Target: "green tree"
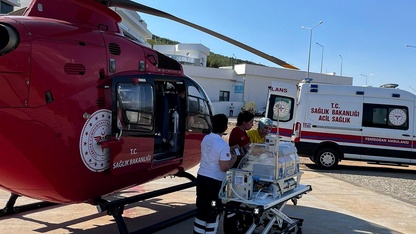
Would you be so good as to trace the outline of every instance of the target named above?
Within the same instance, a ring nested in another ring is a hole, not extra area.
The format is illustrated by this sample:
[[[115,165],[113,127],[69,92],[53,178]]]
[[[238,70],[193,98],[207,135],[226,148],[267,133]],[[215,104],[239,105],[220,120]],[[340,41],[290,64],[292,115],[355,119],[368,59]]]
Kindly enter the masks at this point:
[[[147,39],[147,43],[153,46],[154,45],[175,45],[180,44],[180,42],[169,40],[171,39],[163,38],[159,37],[155,35],[152,35],[152,39]]]
[[[254,101],[249,101],[251,102],[247,102],[243,107],[243,109],[248,111],[254,114],[257,109]]]

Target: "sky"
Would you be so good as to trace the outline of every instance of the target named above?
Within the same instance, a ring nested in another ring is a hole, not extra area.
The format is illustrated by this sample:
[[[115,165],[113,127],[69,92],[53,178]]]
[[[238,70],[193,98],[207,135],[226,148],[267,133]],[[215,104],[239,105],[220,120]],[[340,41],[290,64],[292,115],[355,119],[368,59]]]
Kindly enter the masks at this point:
[[[175,1],[171,0],[134,0],[141,4],[158,9],[225,35],[287,62],[306,72],[310,61],[309,71],[316,73],[325,73],[332,73],[353,78],[353,85],[367,85],[376,87],[388,83],[398,83],[400,88],[416,94],[416,0],[398,0],[394,1],[378,0],[352,0],[348,1],[326,0],[292,0],[288,1],[276,0],[262,0],[258,1],[238,0],[212,0],[208,1],[190,0]],[[200,43],[209,48],[211,52],[227,56],[250,61],[272,67],[280,66],[212,36],[176,22],[142,13],[138,13],[147,24],[148,29],[155,35],[184,43]],[[309,48],[311,52],[308,60]],[[312,40],[309,39],[312,31]],[[415,47],[405,47],[409,45]],[[320,21],[324,22],[318,25]]]

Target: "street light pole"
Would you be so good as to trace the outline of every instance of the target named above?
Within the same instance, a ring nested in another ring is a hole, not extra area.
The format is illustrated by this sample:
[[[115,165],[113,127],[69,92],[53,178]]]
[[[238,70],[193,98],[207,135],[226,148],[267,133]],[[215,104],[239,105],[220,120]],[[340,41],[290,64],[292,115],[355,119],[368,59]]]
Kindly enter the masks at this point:
[[[416,46],[406,44],[405,47],[409,47],[416,48]]]
[[[342,76],[342,71],[343,61],[343,57],[340,55],[339,55],[341,59],[341,65],[340,76]]]
[[[308,54],[308,60],[307,73],[307,77],[305,78],[309,78],[310,61],[311,48],[312,34],[312,30],[319,25],[323,23],[323,21],[319,21],[316,25],[310,28],[308,27],[303,26],[300,28],[305,29],[311,30],[310,31],[309,47]]]
[[[320,73],[322,73],[323,59],[324,50],[324,46],[317,42],[316,44],[322,47],[321,63],[321,66]]]
[[[236,63],[237,59],[234,53],[232,59],[232,64],[231,64],[233,68],[234,68],[234,67]]]
[[[367,86],[367,80],[368,76],[364,74],[360,74],[361,76],[365,76],[366,77],[366,81],[365,85]]]

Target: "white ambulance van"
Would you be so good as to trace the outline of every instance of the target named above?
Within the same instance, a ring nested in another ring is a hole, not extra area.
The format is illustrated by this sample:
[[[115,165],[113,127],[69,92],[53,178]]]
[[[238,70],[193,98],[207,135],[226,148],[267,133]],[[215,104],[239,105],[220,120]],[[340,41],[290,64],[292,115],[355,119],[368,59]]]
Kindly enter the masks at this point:
[[[416,165],[416,157],[415,108],[416,96],[409,92],[398,89],[392,84],[379,87],[366,87],[325,84],[316,84],[308,82],[303,82],[296,85],[274,82],[269,89],[269,97],[266,109],[266,116],[278,122],[279,133],[283,140],[289,140],[289,132],[300,156],[307,156],[321,169],[334,169],[341,160],[354,160],[401,165]]]

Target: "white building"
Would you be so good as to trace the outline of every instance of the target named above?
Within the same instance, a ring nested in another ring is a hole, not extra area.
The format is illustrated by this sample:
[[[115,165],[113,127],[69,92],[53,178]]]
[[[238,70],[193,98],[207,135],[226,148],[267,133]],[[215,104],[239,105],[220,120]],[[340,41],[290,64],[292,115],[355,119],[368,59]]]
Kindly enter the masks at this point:
[[[227,114],[231,103],[235,106],[235,114],[246,102],[254,102],[257,108],[262,108],[266,106],[267,93],[268,89],[272,82],[277,80],[294,84],[298,83],[306,77],[307,71],[292,70],[284,68],[276,68],[245,64],[238,64],[233,67],[213,68],[202,67],[198,66],[184,65],[184,70],[187,75],[192,77],[200,83],[207,93],[213,104],[216,113],[223,113]],[[352,77],[348,77],[309,72],[309,76],[315,82],[320,83],[352,85]]]
[[[210,49],[201,44],[188,44],[166,45],[159,45],[155,44],[152,48],[178,61],[182,64],[186,65],[201,66],[206,67],[207,63],[207,58],[210,53]]]
[[[152,37],[152,33],[147,29],[147,25],[135,11],[126,10],[122,8],[113,8],[113,10],[117,12],[122,18],[122,22],[120,23],[120,27],[126,37],[130,38],[150,47],[150,45],[145,40]]]

